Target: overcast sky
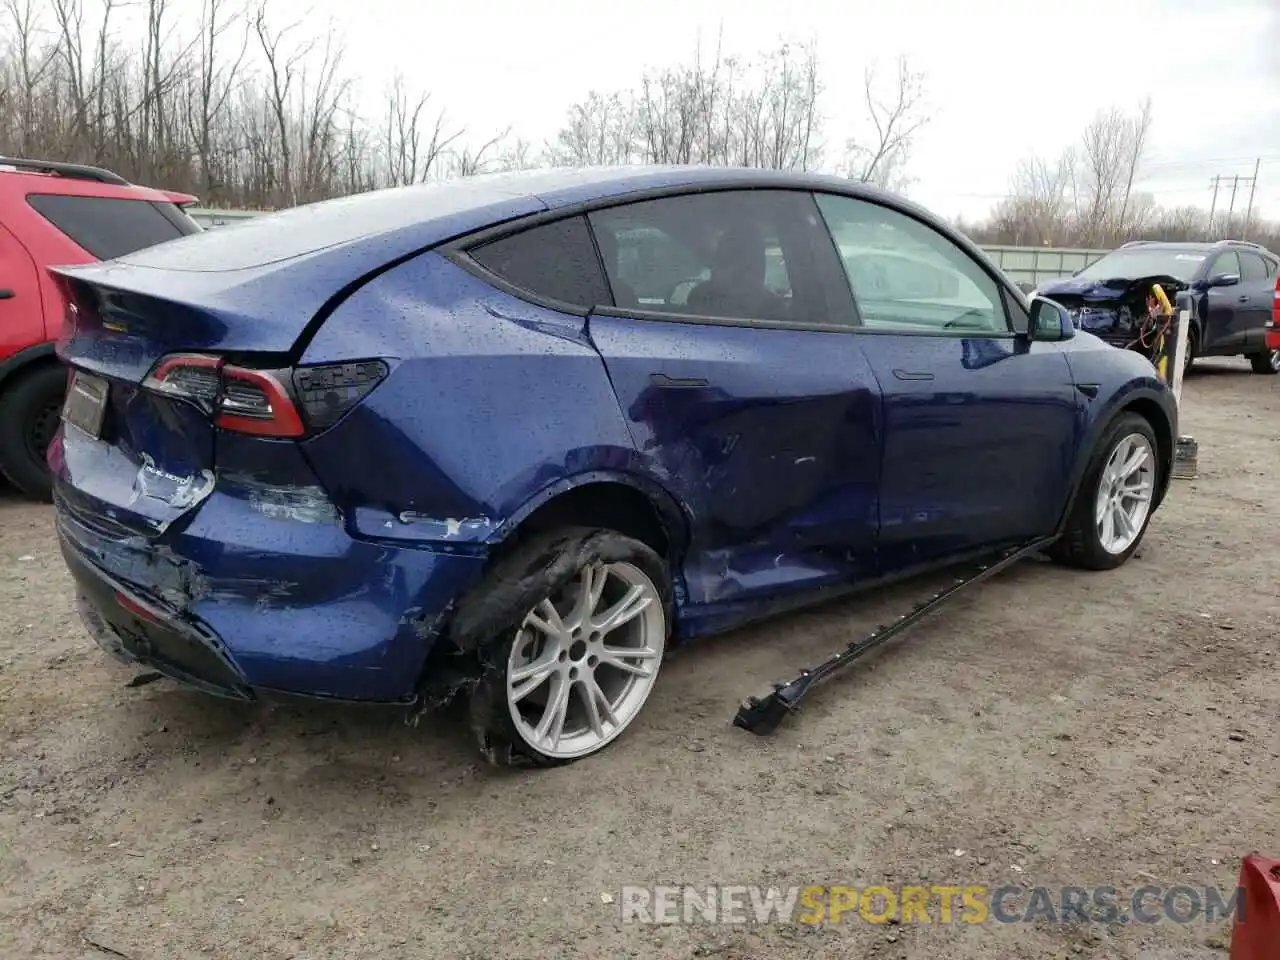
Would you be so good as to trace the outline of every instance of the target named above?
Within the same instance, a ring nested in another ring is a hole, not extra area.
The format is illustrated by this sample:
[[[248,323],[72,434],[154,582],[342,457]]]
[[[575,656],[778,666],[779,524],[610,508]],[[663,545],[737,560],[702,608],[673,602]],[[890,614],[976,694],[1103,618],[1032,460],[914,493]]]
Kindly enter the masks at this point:
[[[485,0],[477,3],[399,0],[272,0],[275,13],[312,11],[307,28],[318,29],[331,17],[345,37],[348,70],[359,78],[365,110],[377,115],[377,96],[397,67],[412,85],[427,89],[477,136],[512,125],[513,132],[541,144],[559,128],[567,106],[592,90],[630,87],[650,68],[690,59],[699,39],[710,48],[721,31],[728,52],[749,53],[772,46],[782,37],[817,41],[825,91],[823,106],[828,159],[837,159],[842,143],[863,124],[862,74],[874,60],[889,68],[901,53],[926,75],[932,121],[918,138],[910,171],[917,181],[910,195],[944,215],[980,216],[1007,191],[1010,172],[1020,158],[1034,153],[1051,158],[1078,136],[1097,110],[1115,105],[1130,109],[1151,94],[1154,121],[1142,187],[1164,204],[1209,203],[1213,175],[1252,175],[1255,158],[1263,161],[1255,206],[1280,219],[1280,0],[786,0],[766,3],[759,0]],[[1247,204],[1247,188],[1242,188],[1236,208]]]

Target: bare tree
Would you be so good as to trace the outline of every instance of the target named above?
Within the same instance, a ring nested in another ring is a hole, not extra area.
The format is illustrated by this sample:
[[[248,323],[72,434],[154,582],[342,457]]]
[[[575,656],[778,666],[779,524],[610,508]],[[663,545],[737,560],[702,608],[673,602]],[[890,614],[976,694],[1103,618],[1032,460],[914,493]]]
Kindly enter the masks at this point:
[[[631,162],[633,158],[631,106],[622,93],[604,94],[592,91],[585,100],[569,107],[567,123],[557,134],[548,151],[554,164],[570,166],[604,165],[609,166]]]
[[[452,156],[452,171],[454,175],[463,177],[475,175],[489,171],[493,165],[502,163],[500,153],[502,143],[510,136],[510,127],[475,148],[466,147]]]
[[[890,92],[886,97],[877,94],[876,71],[874,67],[868,68],[864,78],[864,99],[874,135],[863,140],[855,138],[846,143],[845,175],[851,179],[872,183],[884,189],[901,190],[908,184],[906,168],[915,136],[929,120],[923,109],[925,91],[923,74],[913,71],[905,58],[899,58]]]
[[[552,162],[570,165],[607,165],[633,163],[736,165],[782,169],[812,169],[821,158],[819,98],[821,89],[816,51],[812,45],[782,44],[750,62],[722,56],[719,48],[707,59],[698,48],[691,63],[646,74],[635,89],[593,93],[569,109],[567,121],[547,149]]]

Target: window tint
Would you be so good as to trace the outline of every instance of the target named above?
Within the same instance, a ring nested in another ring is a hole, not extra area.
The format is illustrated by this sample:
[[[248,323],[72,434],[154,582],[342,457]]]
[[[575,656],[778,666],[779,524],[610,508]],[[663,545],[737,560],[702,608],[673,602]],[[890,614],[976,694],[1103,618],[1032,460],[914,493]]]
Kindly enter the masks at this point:
[[[719,318],[811,323],[829,322],[816,285],[797,280],[808,275],[816,217],[809,196],[798,192],[760,190],[709,193],[644,201],[589,214],[617,305],[644,311]]]
[[[1261,282],[1267,279],[1267,271],[1264,262],[1258,255],[1248,252],[1240,252],[1239,256],[1241,268],[1241,277],[1243,282]]]
[[[819,195],[817,200],[843,264],[865,327],[913,332],[934,332],[944,330],[976,330],[1007,333],[1009,326],[999,285],[976,261],[946,237],[922,223],[886,207],[843,196]]]
[[[102,260],[123,256],[181,236],[200,232],[200,226],[173,204],[126,199],[60,195],[32,195],[27,198],[29,205],[92,256]]]
[[[588,307],[612,303],[600,264],[585,218],[578,216],[534,227],[472,249],[469,255],[487,269],[509,283],[540,297]]]
[[[1210,277],[1219,275],[1230,274],[1239,276],[1242,272],[1237,255],[1234,251],[1227,251],[1220,254],[1215,261],[1210,273]]]

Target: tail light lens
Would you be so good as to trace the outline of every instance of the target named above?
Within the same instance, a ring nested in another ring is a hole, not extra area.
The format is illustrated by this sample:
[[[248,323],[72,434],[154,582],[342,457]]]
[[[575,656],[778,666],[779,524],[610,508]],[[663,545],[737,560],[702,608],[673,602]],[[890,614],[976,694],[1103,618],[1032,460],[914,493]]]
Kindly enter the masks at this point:
[[[389,371],[385,362],[377,360],[276,369],[258,369],[227,363],[222,357],[200,354],[172,354],[160,359],[143,383],[145,389],[191,403],[208,415],[219,428],[243,434],[280,438],[301,437],[332,425],[383,380]]]

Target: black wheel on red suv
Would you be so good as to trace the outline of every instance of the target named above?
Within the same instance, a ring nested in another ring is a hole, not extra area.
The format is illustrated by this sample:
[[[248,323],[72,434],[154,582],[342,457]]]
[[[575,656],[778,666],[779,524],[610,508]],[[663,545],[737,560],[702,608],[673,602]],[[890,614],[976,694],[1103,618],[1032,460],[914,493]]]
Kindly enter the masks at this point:
[[[1280,372],[1280,350],[1268,350],[1268,351],[1250,356],[1251,368],[1254,373],[1266,375],[1274,375]]]
[[[17,375],[0,389],[0,471],[18,491],[29,497],[46,500],[51,499],[51,478],[46,461],[47,451],[59,425],[59,416],[66,386],[66,371],[59,365],[46,364]]]

